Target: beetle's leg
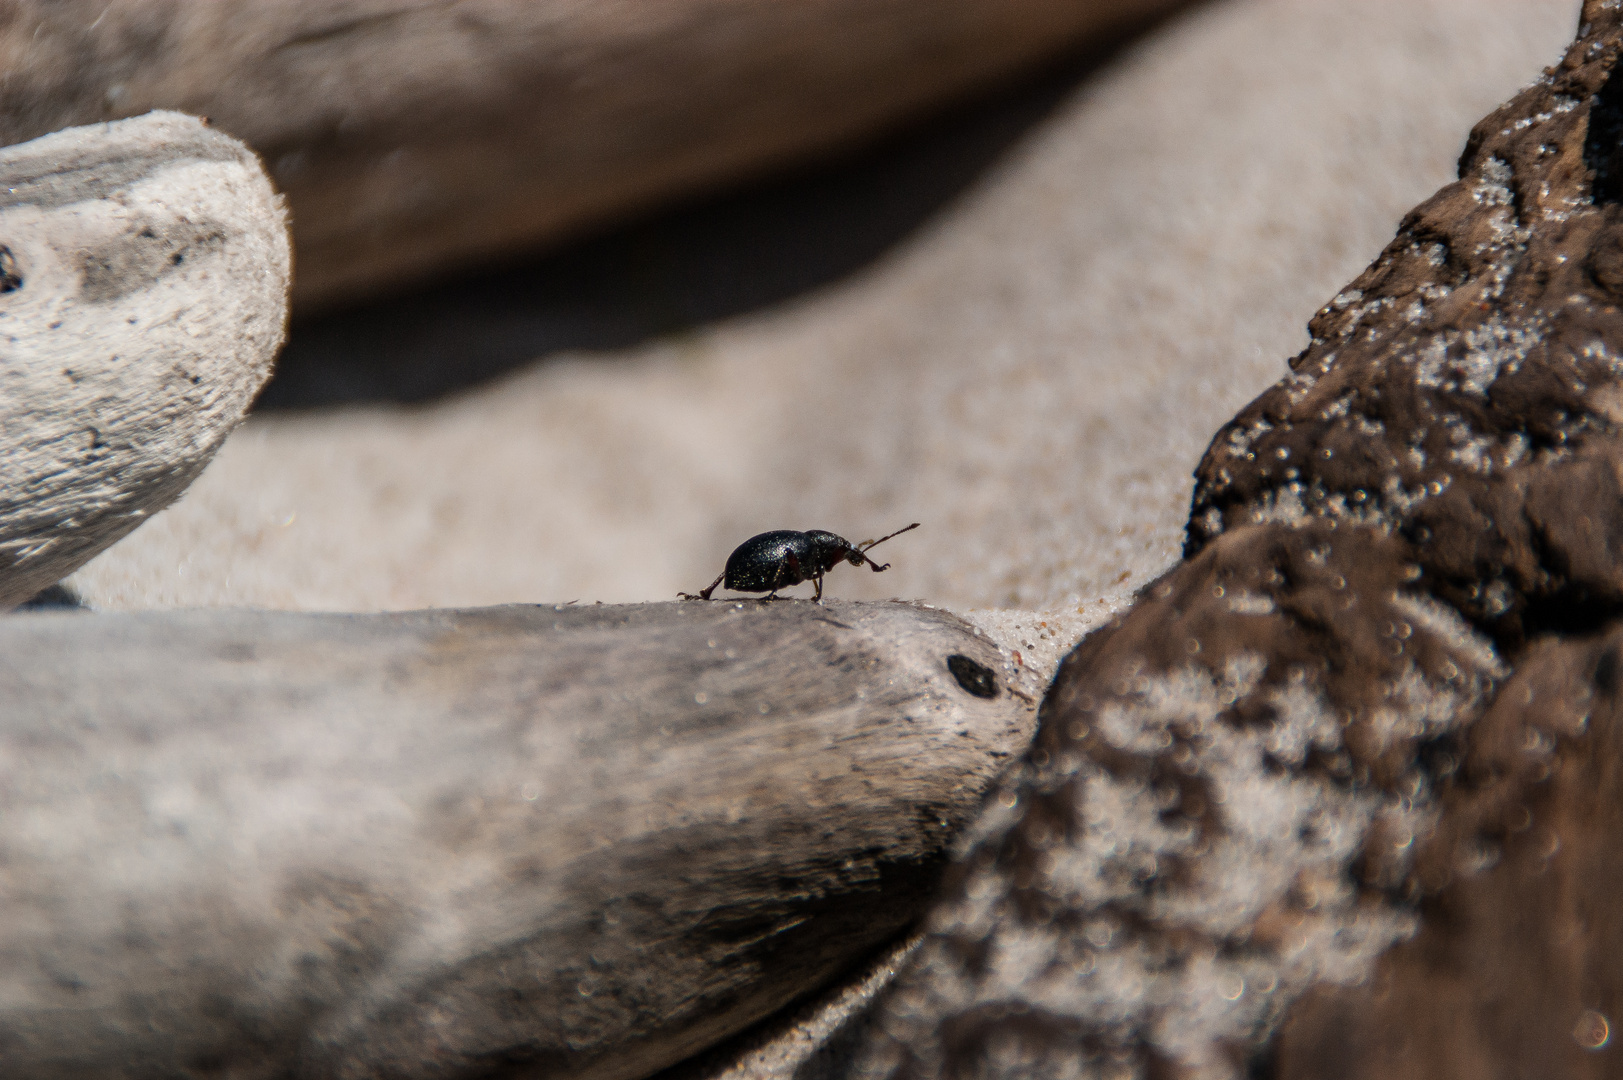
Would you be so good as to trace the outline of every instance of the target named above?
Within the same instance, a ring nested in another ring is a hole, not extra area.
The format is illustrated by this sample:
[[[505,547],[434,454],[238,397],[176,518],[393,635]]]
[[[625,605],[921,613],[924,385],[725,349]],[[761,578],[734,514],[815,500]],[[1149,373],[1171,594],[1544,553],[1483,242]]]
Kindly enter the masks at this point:
[[[678,593],[679,598],[683,600],[692,600],[697,599],[707,601],[711,599],[711,594],[722,582],[725,576],[725,570],[723,574],[719,575],[709,586],[701,590],[697,594],[683,593]]]
[[[821,604],[822,600],[822,592],[823,576],[820,574],[813,578],[815,589],[814,602]]]
[[[861,547],[851,547],[846,550],[845,558],[851,565],[860,566],[865,564],[871,567],[876,573],[889,568],[889,563],[881,565],[872,560]]]

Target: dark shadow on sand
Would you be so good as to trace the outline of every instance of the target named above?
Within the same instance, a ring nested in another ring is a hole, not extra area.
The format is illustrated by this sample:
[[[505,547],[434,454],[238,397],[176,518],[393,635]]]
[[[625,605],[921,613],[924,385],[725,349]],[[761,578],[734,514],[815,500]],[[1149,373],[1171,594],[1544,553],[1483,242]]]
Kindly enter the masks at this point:
[[[366,402],[418,403],[486,381],[557,351],[622,348],[783,301],[831,283],[873,262],[963,193],[1089,76],[1153,26],[1154,22],[1060,60],[1041,71],[894,131],[859,150],[680,205],[527,259],[353,307],[295,320],[276,372],[255,406],[261,410],[303,409]]]

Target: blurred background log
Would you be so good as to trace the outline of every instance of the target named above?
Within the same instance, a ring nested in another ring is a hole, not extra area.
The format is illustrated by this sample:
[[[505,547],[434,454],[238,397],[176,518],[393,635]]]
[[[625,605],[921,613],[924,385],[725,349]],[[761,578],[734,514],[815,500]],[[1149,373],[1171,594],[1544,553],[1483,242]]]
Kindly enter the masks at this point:
[[[405,283],[437,280],[451,269],[556,240],[630,211],[861,140],[917,112],[1061,52],[1088,35],[1105,35],[1175,6],[1176,0],[833,0],[788,4],[759,0],[683,0],[652,5],[633,2],[377,0],[255,2],[251,0],[139,0],[131,2],[17,0],[0,13],[0,144],[21,141],[67,126],[168,108],[204,115],[260,152],[291,205],[299,264],[293,304],[301,312]]]

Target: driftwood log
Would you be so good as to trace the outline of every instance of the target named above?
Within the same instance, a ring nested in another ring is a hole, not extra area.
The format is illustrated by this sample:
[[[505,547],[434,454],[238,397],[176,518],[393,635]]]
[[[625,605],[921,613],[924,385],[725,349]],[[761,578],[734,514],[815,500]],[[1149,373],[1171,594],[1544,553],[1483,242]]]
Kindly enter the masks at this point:
[[[738,1030],[833,977],[904,930],[931,897],[948,843],[1035,728],[1034,705],[1011,658],[952,615],[912,605],[749,601],[609,607],[518,607],[363,616],[231,612],[105,615],[27,613],[0,620],[0,1074],[34,1079],[214,1075],[450,1077],[490,1075],[614,1078],[642,1077]]]
[[[1623,1075],[1623,898],[1616,856],[1623,743],[1623,64],[1623,4],[1590,0],[1566,57],[1472,130],[1454,181],[1409,214],[1380,258],[1312,318],[1310,343],[1283,378],[1218,432],[1198,470],[1185,559],[1065,661],[1044,703],[1041,730],[1022,769],[981,821],[914,962],[898,981],[855,1073],[867,1077],[1076,1077],[1293,1080]]]
[[[0,143],[21,141],[64,127],[170,107],[208,116],[263,155],[292,208],[299,270],[294,299],[301,308],[409,281],[431,282],[455,264],[522,249],[662,200],[849,143],[929,105],[1054,54],[1086,35],[1103,35],[1171,7],[1176,0],[826,0],[789,4],[744,0],[664,0],[656,5],[555,0],[346,0],[264,4],[249,0],[13,0],[0,18]]]
[[[202,470],[267,379],[284,331],[290,251],[282,206],[255,158],[242,144],[189,116],[155,112],[141,118],[68,130],[0,150],[0,567],[0,612],[59,580],[177,498]]]

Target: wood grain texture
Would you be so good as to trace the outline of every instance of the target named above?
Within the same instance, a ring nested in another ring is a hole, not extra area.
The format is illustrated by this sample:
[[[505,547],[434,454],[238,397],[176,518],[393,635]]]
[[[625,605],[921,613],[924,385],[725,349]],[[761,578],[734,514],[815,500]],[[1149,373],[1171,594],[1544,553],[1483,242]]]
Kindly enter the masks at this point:
[[[297,306],[330,301],[406,281],[431,282],[451,265],[522,249],[662,200],[849,143],[930,105],[1053,54],[1084,35],[1106,33],[1171,6],[1171,0],[820,0],[788,4],[750,0],[596,0],[287,0],[272,4],[244,0],[15,0],[0,11],[0,142],[29,138],[60,127],[165,107],[205,114],[263,154],[292,205],[300,272],[294,291]]]
[[[0,957],[0,1074],[35,1078],[229,1075],[447,1077],[494,1075],[612,1078],[641,1077],[715,1042],[827,981],[903,929],[927,903],[950,839],[1036,725],[1017,670],[999,649],[950,614],[906,604],[753,602],[517,608],[366,615],[205,612],[125,615],[16,614],[0,622]],[[969,694],[946,666],[950,655],[964,655],[994,671],[995,697]]]
[[[178,497],[205,465],[264,383],[283,337],[290,259],[284,212],[256,158],[240,143],[180,113],[155,113],[135,119],[68,130],[0,150],[0,239],[11,271],[0,294],[0,610],[11,608],[72,571]]]

